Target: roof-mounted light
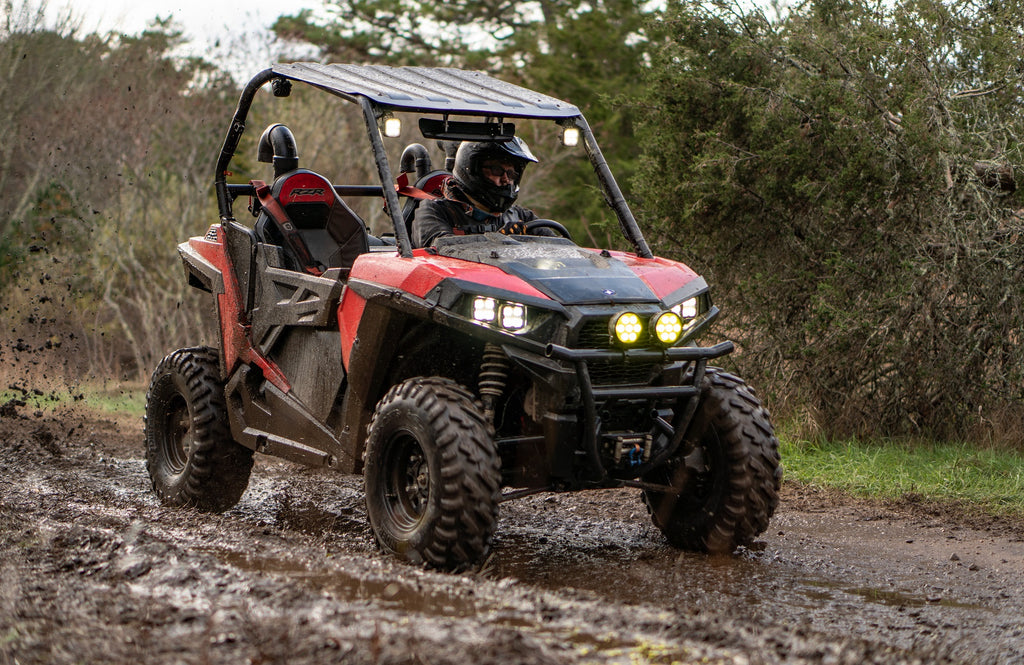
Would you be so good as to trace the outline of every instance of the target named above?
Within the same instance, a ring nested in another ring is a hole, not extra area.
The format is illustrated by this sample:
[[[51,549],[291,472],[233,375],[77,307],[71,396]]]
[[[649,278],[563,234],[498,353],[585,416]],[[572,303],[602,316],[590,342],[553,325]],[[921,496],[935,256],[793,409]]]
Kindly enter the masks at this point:
[[[574,147],[579,144],[580,134],[579,128],[572,126],[567,126],[563,128],[561,139],[562,144],[567,147]]]
[[[383,135],[389,138],[396,138],[400,136],[402,131],[402,124],[401,119],[393,116],[386,116],[383,120]]]

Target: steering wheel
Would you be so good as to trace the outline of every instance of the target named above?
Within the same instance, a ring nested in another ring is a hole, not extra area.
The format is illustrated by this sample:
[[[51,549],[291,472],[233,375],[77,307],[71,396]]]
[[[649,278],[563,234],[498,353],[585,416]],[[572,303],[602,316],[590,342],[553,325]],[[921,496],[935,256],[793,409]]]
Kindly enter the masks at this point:
[[[549,219],[537,219],[526,223],[526,234],[533,234],[534,229],[547,228],[554,230],[558,235],[571,241],[572,237],[568,229],[562,224],[556,221]]]

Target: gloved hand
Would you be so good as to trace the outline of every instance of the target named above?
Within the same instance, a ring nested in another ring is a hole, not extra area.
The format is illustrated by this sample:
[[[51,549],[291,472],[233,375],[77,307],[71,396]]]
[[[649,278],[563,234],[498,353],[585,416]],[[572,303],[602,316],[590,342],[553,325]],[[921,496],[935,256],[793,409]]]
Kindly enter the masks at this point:
[[[526,234],[527,231],[525,223],[516,221],[518,222],[509,222],[499,229],[499,232],[507,235]]]

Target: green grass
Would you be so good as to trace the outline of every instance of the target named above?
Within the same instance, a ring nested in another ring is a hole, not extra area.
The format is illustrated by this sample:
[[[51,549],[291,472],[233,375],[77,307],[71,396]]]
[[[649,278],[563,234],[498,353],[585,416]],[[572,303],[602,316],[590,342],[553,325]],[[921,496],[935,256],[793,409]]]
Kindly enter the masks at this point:
[[[103,413],[139,417],[143,416],[145,405],[145,389],[125,384],[102,384],[98,385],[81,385],[74,388],[61,387],[49,391],[37,390],[22,391],[10,388],[0,391],[0,406],[13,400],[25,403],[25,408],[44,411],[53,411],[73,405],[80,405]]]
[[[831,487],[859,495],[887,499],[913,498],[941,502],[961,502],[977,506],[992,514],[1024,517],[1024,457],[1020,452],[983,448],[963,443],[926,443],[914,441],[861,441],[815,442],[786,439],[782,440],[781,451],[786,477],[805,484]]]
[[[83,388],[84,401],[90,406],[99,410],[111,413],[123,414],[140,417],[145,413],[145,388],[139,387],[116,386],[101,388]]]

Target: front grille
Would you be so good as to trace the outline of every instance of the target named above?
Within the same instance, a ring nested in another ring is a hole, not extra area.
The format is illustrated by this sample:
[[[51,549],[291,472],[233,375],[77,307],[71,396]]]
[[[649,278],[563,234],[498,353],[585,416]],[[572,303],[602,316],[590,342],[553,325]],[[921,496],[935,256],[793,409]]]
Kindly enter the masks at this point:
[[[653,363],[615,363],[589,362],[588,367],[592,385],[597,386],[640,385],[646,385],[650,383],[657,365]]]
[[[591,382],[594,386],[645,385],[650,383],[657,368],[658,363],[642,362],[625,363],[621,362],[601,362],[593,361],[588,363]],[[579,330],[576,337],[575,348],[588,349],[615,349],[609,329],[610,317],[603,317],[586,321]],[[645,335],[637,346],[642,347],[647,340]]]
[[[607,318],[589,320],[581,327],[577,336],[576,348],[583,348],[606,349],[612,347],[612,340],[609,328],[609,319]]]

